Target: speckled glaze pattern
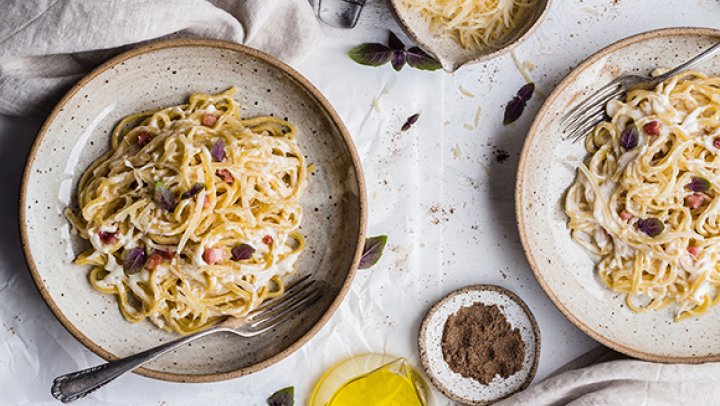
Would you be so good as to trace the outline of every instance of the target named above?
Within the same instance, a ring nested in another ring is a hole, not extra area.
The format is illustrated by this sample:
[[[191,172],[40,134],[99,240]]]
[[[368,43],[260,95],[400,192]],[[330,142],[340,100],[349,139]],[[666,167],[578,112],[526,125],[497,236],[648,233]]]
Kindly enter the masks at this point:
[[[87,166],[109,148],[111,130],[121,117],[138,111],[184,103],[192,92],[220,92],[234,85],[240,89],[236,97],[242,106],[241,114],[246,117],[269,114],[285,118],[297,125],[299,143],[309,162],[317,165],[302,201],[304,216],[301,229],[307,240],[307,247],[297,266],[299,276],[309,273],[327,284],[327,291],[320,303],[267,333],[251,339],[217,334],[188,345],[147,364],[136,372],[149,377],[182,382],[216,381],[241,376],[266,367],[290,354],[317,332],[337,308],[352,280],[363,248],[366,217],[365,187],[359,160],[347,130],[331,106],[309,82],[282,62],[250,48],[225,42],[204,40],[172,40],[148,45],[116,57],[94,71],[73,88],[58,105],[44,124],[30,153],[23,179],[20,202],[20,217],[23,246],[31,273],[43,297],[60,322],[86,346],[105,359],[127,356],[177,337],[159,329],[148,321],[132,324],[122,318],[114,296],[94,291],[87,279],[88,268],[71,263],[77,254],[90,245],[72,234],[62,212],[74,199],[77,180]]]
[[[529,262],[539,282],[550,298],[566,317],[586,333],[603,344],[633,357],[662,362],[703,362],[720,360],[720,337],[717,333],[720,308],[712,308],[705,316],[674,323],[672,306],[657,312],[635,313],[626,307],[623,295],[614,293],[604,286],[594,271],[594,262],[579,245],[572,240],[566,225],[567,219],[563,209],[566,190],[574,179],[577,167],[586,154],[582,143],[562,142],[559,120],[575,103],[616,77],[628,73],[647,75],[656,67],[669,68],[682,63],[720,40],[720,31],[700,28],[673,28],[648,32],[624,39],[598,52],[582,63],[561,82],[544,103],[529,132],[522,152],[516,186],[516,208],[521,240]],[[720,57],[694,68],[709,74],[720,75]]]
[[[407,9],[402,0],[390,0],[391,9],[403,31],[421,48],[438,59],[446,71],[453,72],[464,65],[477,63],[491,59],[510,51],[531,35],[544,18],[551,4],[551,0],[538,0],[532,13],[528,19],[503,40],[502,46],[497,48],[485,46],[474,49],[465,49],[454,39],[431,33],[427,23],[418,10]]]
[[[525,303],[511,291],[494,285],[473,285],[452,292],[443,298],[428,311],[421,325],[418,341],[418,346],[422,364],[433,385],[450,398],[463,404],[476,405],[486,405],[526,388],[535,376],[540,352],[540,331],[533,315]],[[522,369],[505,379],[497,376],[487,385],[461,375],[451,370],[443,356],[441,344],[445,325],[449,317],[463,307],[471,306],[476,303],[482,303],[488,305],[497,305],[512,327],[518,329],[525,345],[525,356]]]

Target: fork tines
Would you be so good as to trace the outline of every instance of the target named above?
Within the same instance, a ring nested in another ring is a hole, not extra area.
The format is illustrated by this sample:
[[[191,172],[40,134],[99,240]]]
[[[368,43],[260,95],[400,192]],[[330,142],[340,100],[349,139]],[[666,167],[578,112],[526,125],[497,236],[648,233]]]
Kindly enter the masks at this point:
[[[593,93],[568,112],[560,121],[564,135],[563,139],[576,142],[589,132],[589,131],[605,118],[606,114],[606,105],[610,100],[623,97],[626,92],[625,87],[619,77]]]

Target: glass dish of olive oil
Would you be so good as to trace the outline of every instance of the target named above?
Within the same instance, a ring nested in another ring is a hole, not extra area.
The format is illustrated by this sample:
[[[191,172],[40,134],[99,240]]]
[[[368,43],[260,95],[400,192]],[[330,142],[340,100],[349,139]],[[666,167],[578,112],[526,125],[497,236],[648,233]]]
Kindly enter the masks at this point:
[[[335,365],[324,374],[315,386],[309,402],[309,406],[431,406],[431,393],[426,382],[419,372],[409,365],[406,359],[384,354],[363,354],[345,360]]]

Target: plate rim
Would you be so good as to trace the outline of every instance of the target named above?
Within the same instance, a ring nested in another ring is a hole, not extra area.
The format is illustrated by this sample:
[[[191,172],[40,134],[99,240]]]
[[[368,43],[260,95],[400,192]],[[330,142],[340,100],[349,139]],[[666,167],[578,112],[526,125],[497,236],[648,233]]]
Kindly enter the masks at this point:
[[[337,295],[317,322],[303,335],[280,352],[258,363],[228,372],[197,374],[175,373],[140,367],[132,372],[147,377],[171,382],[198,383],[223,381],[251,374],[275,364],[296,351],[320,331],[334,314],[347,293],[357,271],[360,258],[363,250],[367,223],[367,200],[366,185],[359,155],[349,132],[341,118],[330,103],[312,83],[293,68],[273,56],[248,46],[227,41],[201,38],[181,38],[155,41],[122,53],[101,64],[85,76],[70,89],[55,106],[39,130],[26,159],[21,182],[18,206],[20,235],[23,254],[34,283],[44,301],[60,324],[88,349],[107,361],[120,359],[84,335],[64,314],[52,298],[36,266],[28,240],[26,208],[28,183],[31,176],[31,168],[35,161],[38,150],[49,128],[54,122],[57,115],[66,105],[70,99],[100,74],[125,61],[158,50],[187,47],[203,47],[229,50],[255,58],[270,65],[286,74],[313,97],[329,117],[331,122],[339,131],[344,144],[348,150],[356,176],[359,200],[359,214],[358,221],[359,231],[353,259],[348,273]]]
[[[700,363],[720,360],[720,351],[714,354],[694,356],[679,356],[663,355],[634,349],[619,343],[601,334],[578,319],[557,297],[548,285],[540,272],[530,248],[528,235],[525,229],[523,196],[525,168],[530,151],[530,145],[538,131],[540,125],[551,105],[567,86],[574,81],[579,74],[589,68],[601,58],[633,44],[657,38],[676,36],[720,37],[720,29],[704,27],[689,27],[685,26],[656,29],[632,35],[616,41],[592,54],[575,67],[553,90],[544,102],[534,119],[525,139],[521,153],[516,177],[515,192],[515,207],[516,221],[523,251],[534,275],[542,289],[552,302],[569,321],[594,340],[616,351],[632,357],[648,361],[667,363]]]

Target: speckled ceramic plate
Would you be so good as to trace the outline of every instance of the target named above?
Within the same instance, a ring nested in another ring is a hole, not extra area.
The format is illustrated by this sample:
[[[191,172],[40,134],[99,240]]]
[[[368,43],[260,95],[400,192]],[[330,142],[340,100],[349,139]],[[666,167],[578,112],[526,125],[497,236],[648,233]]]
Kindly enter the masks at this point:
[[[630,73],[647,75],[656,67],[673,67],[689,59],[720,40],[720,31],[700,28],[674,28],[648,32],[619,41],[590,57],[567,76],[546,100],[529,131],[521,157],[516,186],[516,211],[521,238],[529,262],[539,282],[551,299],[569,320],[599,342],[627,355],[654,361],[671,362],[703,362],[720,360],[720,307],[713,308],[706,315],[676,323],[671,308],[656,312],[634,313],[625,306],[623,295],[613,293],[602,284],[594,270],[594,261],[570,237],[563,208],[565,192],[573,180],[579,163],[586,154],[582,143],[563,142],[559,122],[563,114],[584,97],[619,75]],[[696,68],[709,74],[720,75],[720,58],[716,57]]]
[[[510,51],[531,35],[543,19],[550,7],[551,0],[538,0],[530,17],[516,28],[513,32],[506,36],[498,47],[483,47],[475,49],[465,49],[454,39],[441,36],[430,32],[428,24],[418,11],[410,9],[404,5],[402,0],[389,0],[391,8],[399,24],[405,33],[416,42],[418,46],[438,59],[446,71],[453,72],[464,65],[476,63],[491,59]]]
[[[533,315],[525,303],[511,291],[494,285],[473,285],[452,292],[443,298],[428,311],[421,325],[418,340],[419,351],[422,364],[433,385],[450,398],[463,404],[476,405],[488,405],[527,387],[535,376],[540,352],[540,331]],[[461,375],[451,370],[444,358],[441,346],[445,325],[449,317],[462,308],[470,306],[476,303],[482,303],[486,305],[497,305],[513,329],[517,328],[525,345],[525,355],[522,368],[505,379],[497,376],[487,385]]]
[[[263,53],[232,43],[202,40],[175,40],[151,44],[118,56],[96,69],[73,88],[61,101],[44,124],[29,155],[21,190],[20,217],[23,245],[29,268],[42,296],[59,320],[78,340],[105,359],[127,356],[177,337],[159,329],[148,321],[133,325],[122,318],[114,296],[98,293],[88,284],[86,267],[72,264],[74,257],[85,248],[87,243],[70,235],[69,226],[62,213],[74,196],[78,178],[90,163],[110,147],[110,131],[120,118],[138,111],[184,103],[191,92],[218,92],[236,85],[243,116],[271,114],[287,118],[299,128],[298,140],[309,162],[318,165],[302,202],[305,213],[301,229],[309,245],[298,263],[298,274],[310,273],[330,287],[320,304],[270,332],[251,339],[218,334],[179,349],[147,364],[136,372],[146,376],[172,381],[195,382],[223,380],[254,372],[280,360],[297,349],[320,329],[340,303],[352,279],[363,247],[366,215],[365,189],[359,161],[350,137],[339,117],[320,93],[304,78],[285,64]]]

